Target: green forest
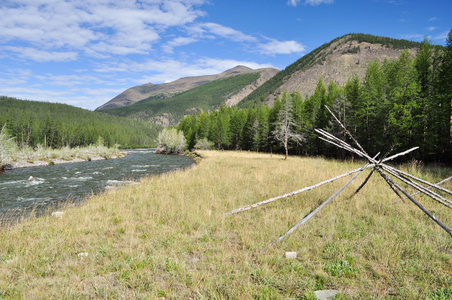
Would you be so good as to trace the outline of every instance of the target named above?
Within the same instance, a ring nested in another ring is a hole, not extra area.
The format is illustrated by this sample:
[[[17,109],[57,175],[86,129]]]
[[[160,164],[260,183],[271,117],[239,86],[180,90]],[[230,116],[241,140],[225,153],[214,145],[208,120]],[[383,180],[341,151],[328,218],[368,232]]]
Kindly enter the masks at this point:
[[[370,154],[402,151],[415,146],[421,147],[406,158],[432,162],[450,163],[452,159],[451,146],[452,57],[452,30],[447,39],[446,47],[434,46],[426,39],[420,46],[418,54],[413,58],[407,49],[394,61],[375,61],[369,64],[363,81],[357,77],[350,78],[344,86],[339,87],[334,82],[324,83],[320,77],[314,94],[304,99],[299,93],[290,94],[286,93],[276,100],[272,108],[264,105],[245,108],[230,107],[223,106],[217,111],[184,117],[177,128],[183,131],[189,148],[201,145],[208,141],[216,148],[273,152],[282,152],[284,148],[281,142],[274,138],[282,111],[289,112],[291,124],[290,130],[301,138],[289,142],[290,154],[319,155],[330,157],[345,157],[344,152],[320,140],[314,129],[323,129],[346,140],[344,132],[332,119],[325,106],[328,106]]]
[[[140,145],[155,145],[158,134],[162,127],[148,122],[141,122],[126,118],[114,116],[100,112],[94,112],[63,104],[21,100],[4,96],[0,96],[0,129],[6,126],[7,132],[14,137],[19,147],[41,145],[52,148],[85,146],[95,144],[101,136],[105,145],[111,147],[118,143],[122,147],[130,147]]]

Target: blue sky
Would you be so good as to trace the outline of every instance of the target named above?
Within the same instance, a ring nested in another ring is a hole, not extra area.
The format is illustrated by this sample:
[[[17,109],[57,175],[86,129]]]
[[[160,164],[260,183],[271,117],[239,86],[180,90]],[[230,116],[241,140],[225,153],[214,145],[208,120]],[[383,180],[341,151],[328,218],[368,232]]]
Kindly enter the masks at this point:
[[[452,0],[415,1],[409,0],[210,0],[1,0],[0,8],[0,94],[23,99],[64,103],[92,110],[103,104],[129,87],[150,82],[162,83],[184,77],[219,73],[238,65],[245,65],[252,68],[271,67],[283,69],[304,55],[330,40],[348,33],[362,33],[420,41],[426,36],[435,44],[445,45],[447,34],[452,27]]]

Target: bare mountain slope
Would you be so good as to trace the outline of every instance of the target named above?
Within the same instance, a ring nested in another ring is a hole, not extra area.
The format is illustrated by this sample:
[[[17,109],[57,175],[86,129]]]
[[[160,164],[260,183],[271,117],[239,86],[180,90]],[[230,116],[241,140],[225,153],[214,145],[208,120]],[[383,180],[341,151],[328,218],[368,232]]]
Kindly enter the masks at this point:
[[[181,78],[172,82],[160,84],[154,84],[150,83],[133,87],[128,89],[95,110],[101,110],[126,106],[133,104],[147,98],[154,97],[157,99],[164,99],[189,90],[209,82],[219,79],[241,74],[256,72],[260,72],[261,76],[254,84],[246,88],[240,92],[241,96],[239,100],[236,96],[232,96],[228,103],[234,104],[241,100],[269,78],[276,74],[279,70],[271,68],[267,68],[254,70],[244,66],[237,66],[220,74]]]
[[[320,55],[327,53],[329,54],[317,64],[306,70],[300,70],[296,72],[284,83],[275,92],[273,96],[268,98],[269,101],[274,100],[274,95],[282,94],[286,90],[289,92],[300,92],[303,96],[313,94],[320,76],[326,84],[331,80],[340,86],[346,83],[348,79],[356,74],[361,78],[363,78],[369,63],[377,59],[381,61],[385,59],[392,60],[397,59],[404,49],[397,49],[389,48],[381,44],[373,44],[365,42],[354,41],[347,43],[342,43],[338,41],[323,51]],[[416,54],[417,48],[409,49],[412,54]],[[353,51],[359,51],[354,54]]]

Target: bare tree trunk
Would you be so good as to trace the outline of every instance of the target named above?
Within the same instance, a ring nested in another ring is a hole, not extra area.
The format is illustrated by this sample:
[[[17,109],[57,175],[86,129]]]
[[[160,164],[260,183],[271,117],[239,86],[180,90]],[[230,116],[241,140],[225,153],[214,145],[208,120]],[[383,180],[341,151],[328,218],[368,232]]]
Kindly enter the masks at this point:
[[[288,154],[288,139],[286,138],[284,143],[285,151],[285,160],[287,160]]]

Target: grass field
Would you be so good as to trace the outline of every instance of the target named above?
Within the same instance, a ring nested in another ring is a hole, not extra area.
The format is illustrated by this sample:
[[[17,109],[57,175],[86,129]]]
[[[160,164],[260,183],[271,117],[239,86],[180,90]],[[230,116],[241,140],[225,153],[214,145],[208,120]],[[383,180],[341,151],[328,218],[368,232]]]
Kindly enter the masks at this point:
[[[28,219],[10,228],[0,228],[0,299],[159,299],[314,299],[314,290],[336,289],[341,292],[335,299],[452,299],[452,239],[408,200],[393,204],[398,198],[378,175],[374,175],[357,195],[350,197],[369,172],[365,172],[319,213],[290,236],[264,253],[259,251],[284,233],[342,186],[350,178],[345,178],[313,190],[239,214],[227,216],[223,213],[238,207],[296,190],[360,167],[362,163],[310,158],[291,157],[285,162],[281,156],[243,152],[199,151],[204,159],[194,168],[143,179],[140,184],[109,191],[89,199],[82,206],[66,209],[62,217],[51,216]],[[413,163],[402,167],[408,172],[434,182],[451,175],[451,169],[425,168]],[[415,197],[447,225],[452,226],[452,211],[423,196]],[[297,259],[285,259],[285,251],[297,251]]]

